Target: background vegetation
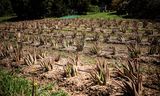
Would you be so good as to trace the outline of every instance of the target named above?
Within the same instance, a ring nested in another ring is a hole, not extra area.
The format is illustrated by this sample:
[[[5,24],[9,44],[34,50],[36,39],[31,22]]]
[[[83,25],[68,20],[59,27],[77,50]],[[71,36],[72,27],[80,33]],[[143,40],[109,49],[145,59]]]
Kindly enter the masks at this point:
[[[1,0],[0,3],[0,16],[13,15],[14,12],[18,17],[23,18],[35,18],[54,17],[59,17],[67,15],[80,15],[85,14],[88,12],[98,12],[113,11],[117,11],[117,14],[121,15],[125,15],[124,14],[130,17],[139,18],[158,18],[160,15],[160,10],[159,12],[160,5],[160,1],[158,0]]]

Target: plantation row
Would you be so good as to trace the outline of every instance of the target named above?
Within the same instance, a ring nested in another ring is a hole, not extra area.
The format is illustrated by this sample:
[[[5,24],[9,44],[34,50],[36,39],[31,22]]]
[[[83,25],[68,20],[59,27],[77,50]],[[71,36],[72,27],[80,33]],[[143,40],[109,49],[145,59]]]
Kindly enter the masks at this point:
[[[60,20],[54,19],[52,20],[48,19],[44,19],[46,20],[25,21],[21,22],[11,23],[1,24],[1,35],[0,33],[1,38],[7,41],[10,41],[15,42],[16,38],[17,38],[25,45],[31,45],[37,47],[45,47],[53,49],[63,50],[70,51],[81,51],[86,50],[90,52],[95,55],[96,53],[97,55],[106,54],[102,51],[106,51],[109,50],[111,54],[115,55],[115,53],[126,53],[126,49],[125,45],[138,43],[140,45],[144,45],[144,47],[141,47],[141,50],[145,49],[148,52],[144,52],[143,55],[148,55],[148,53],[152,55],[160,53],[160,49],[159,48],[160,44],[159,37],[160,39],[159,26],[158,28],[159,23],[156,23],[152,24],[151,22],[147,22],[120,20],[90,20],[80,19]],[[123,44],[122,50],[120,50],[119,46],[108,46],[108,44]],[[96,45],[98,44],[99,46]],[[117,50],[118,52],[115,51]]]

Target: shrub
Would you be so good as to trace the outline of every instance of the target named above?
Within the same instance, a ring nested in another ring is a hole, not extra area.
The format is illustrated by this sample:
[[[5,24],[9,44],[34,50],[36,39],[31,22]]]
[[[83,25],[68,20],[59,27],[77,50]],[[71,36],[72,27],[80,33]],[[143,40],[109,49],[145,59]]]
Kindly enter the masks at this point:
[[[98,6],[94,5],[89,5],[88,11],[91,12],[100,12],[100,8]]]

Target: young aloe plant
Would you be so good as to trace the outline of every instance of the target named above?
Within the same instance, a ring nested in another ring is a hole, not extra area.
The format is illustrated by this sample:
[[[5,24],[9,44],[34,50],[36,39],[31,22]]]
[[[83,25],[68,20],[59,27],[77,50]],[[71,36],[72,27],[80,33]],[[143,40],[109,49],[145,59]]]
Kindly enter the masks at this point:
[[[14,50],[13,56],[14,58],[13,59],[18,63],[21,59],[23,54],[22,49],[23,46],[22,43],[20,44],[16,44],[16,47],[12,49]]]
[[[37,64],[37,60],[35,50],[33,56],[30,52],[24,59],[25,64],[27,64],[29,66]]]
[[[79,58],[77,53],[76,56],[73,58],[69,58],[69,60],[65,66],[64,67],[64,72],[66,77],[73,77],[77,75],[78,73],[77,66],[79,62]]]
[[[117,84],[121,87],[124,94],[124,96],[141,96],[142,89],[141,88],[142,83],[141,82],[141,77],[138,82],[134,82],[131,80],[127,80],[129,81],[124,80],[123,79],[122,84],[118,83]],[[138,84],[138,85],[137,86],[137,84]]]
[[[63,47],[66,48],[70,46],[69,43],[71,43],[67,40],[64,40],[63,43]]]
[[[116,67],[117,71],[117,73],[121,78],[122,76],[122,85],[118,83],[117,84],[122,88],[122,92],[123,91],[125,96],[140,96],[142,92],[142,75],[140,71],[140,66],[137,60],[136,59],[132,59],[127,61],[129,62],[126,64],[122,64],[122,69],[118,67]]]
[[[7,56],[12,57],[12,54],[14,50],[12,49],[14,49],[12,45],[7,43],[2,43],[1,46],[1,53],[0,51],[1,55],[0,53],[1,57],[9,57]]]
[[[103,42],[107,43],[110,39],[110,34],[103,34]]]
[[[40,45],[44,45],[45,43],[45,39],[42,35],[39,40],[40,40]]]
[[[51,47],[52,45],[53,49],[57,49],[58,47],[58,41],[56,40],[51,40]]]
[[[135,44],[130,43],[132,44],[127,45],[128,53],[130,58],[138,58],[140,56],[141,52],[139,45],[137,43]]]
[[[73,34],[71,36],[72,39],[75,39],[77,34],[77,32],[73,32]]]
[[[53,65],[52,65],[54,62],[53,63],[51,59],[47,60],[49,59],[43,59],[45,60],[41,60],[40,64],[42,68],[44,68],[45,71],[51,71],[53,69]]]
[[[83,51],[85,40],[84,42],[84,38],[83,40],[81,39],[82,40],[77,40],[76,45],[76,49],[77,47],[76,51],[79,51],[77,52],[82,51]]]
[[[98,55],[100,53],[101,49],[99,46],[99,43],[97,42],[95,43],[94,43],[90,50],[90,53],[96,55]]]
[[[159,44],[160,37],[156,36],[152,37],[151,36],[151,40],[149,40],[151,44],[150,43],[149,52],[147,52],[151,55],[156,54],[160,54],[160,42]]]
[[[73,77],[77,75],[77,70],[76,66],[70,63],[67,63],[64,67],[64,72],[66,77]]]
[[[90,75],[93,81],[97,84],[102,85],[106,85],[107,83],[108,81],[109,83],[110,77],[110,72],[107,64],[105,60],[99,60],[98,58],[97,62],[96,67],[92,72],[91,70]]]
[[[80,39],[85,40],[86,36],[86,33],[85,32],[81,32],[82,38]]]
[[[48,54],[45,50],[45,52],[40,51],[40,54],[37,56],[41,59],[45,58],[49,55]]]
[[[100,37],[100,34],[97,32],[96,32],[93,37],[93,41],[98,41]]]

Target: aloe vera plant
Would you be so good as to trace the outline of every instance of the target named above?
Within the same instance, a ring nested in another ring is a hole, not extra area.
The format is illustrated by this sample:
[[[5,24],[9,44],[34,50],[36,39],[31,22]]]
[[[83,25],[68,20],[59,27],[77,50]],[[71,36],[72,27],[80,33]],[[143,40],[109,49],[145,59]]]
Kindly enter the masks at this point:
[[[81,40],[84,40],[86,37],[86,33],[85,32],[81,32],[82,37]]]
[[[128,53],[130,58],[138,58],[140,56],[141,52],[139,44],[135,43],[137,44],[130,43],[132,44],[127,45]]]
[[[45,71],[49,71],[53,69],[53,65],[52,65],[54,62],[53,63],[51,59],[47,60],[49,59],[42,59],[40,62],[41,67],[44,68]]]
[[[94,54],[98,55],[100,53],[101,49],[99,46],[99,43],[97,42],[95,43],[94,43],[90,50],[90,53],[96,55]]]
[[[0,51],[1,55],[0,53],[1,57],[8,57],[6,56],[12,57],[12,54],[14,50],[13,51],[13,46],[11,44],[7,43],[2,43],[1,46],[0,50],[1,48],[1,53]]]
[[[42,50],[41,50],[39,55],[37,56],[41,59],[46,58],[48,55],[49,54],[45,51],[46,52],[42,52]]]
[[[21,42],[20,44],[16,44],[16,47],[12,50],[14,50],[13,58],[14,56],[13,60],[14,58],[17,63],[21,60],[23,54],[22,50],[23,46]]]
[[[51,40],[51,47],[52,45],[53,49],[57,49],[58,48],[58,44],[57,40]]]
[[[151,40],[149,42],[151,43],[149,48],[149,52],[147,52],[151,55],[155,54],[159,54],[160,52],[160,44],[159,43],[160,37],[156,36],[151,37]]]
[[[44,45],[46,43],[44,37],[42,35],[39,40],[40,40],[40,45]]]
[[[24,59],[25,64],[27,64],[29,66],[37,64],[37,60],[35,50],[33,56],[30,52]]]
[[[66,77],[73,77],[77,75],[78,73],[77,66],[79,62],[79,58],[77,53],[76,56],[73,58],[69,58],[69,60],[65,66],[62,68],[64,68],[64,72]]]
[[[85,40],[84,42],[84,38],[83,40],[77,40],[76,45],[76,49],[77,47],[76,51],[83,51]]]
[[[96,31],[93,37],[93,41],[98,41],[100,37],[100,34],[97,32]]]
[[[122,76],[122,84],[116,83],[122,88],[122,92],[123,91],[125,96],[140,96],[142,93],[142,75],[140,71],[140,66],[137,60],[136,59],[132,59],[127,61],[129,62],[126,64],[120,64],[122,65],[122,69],[118,67],[116,67],[117,71],[117,73],[121,78]]]
[[[21,38],[21,33],[19,32],[17,32],[16,37],[17,41],[20,42]]]
[[[63,43],[63,47],[66,48],[70,46],[70,43],[69,45],[70,41],[66,40],[64,40]]]
[[[96,67],[93,71],[89,72],[92,79],[96,84],[102,85],[106,85],[107,83],[108,81],[109,83],[110,77],[110,72],[107,64],[105,60],[101,60],[97,59],[97,62]]]
[[[103,34],[103,42],[107,43],[110,39],[110,34]]]
[[[72,39],[76,38],[77,33],[75,32],[73,32],[72,36],[71,34]]]
[[[77,75],[77,71],[76,66],[70,63],[67,63],[64,67],[64,72],[66,77],[73,77]]]

